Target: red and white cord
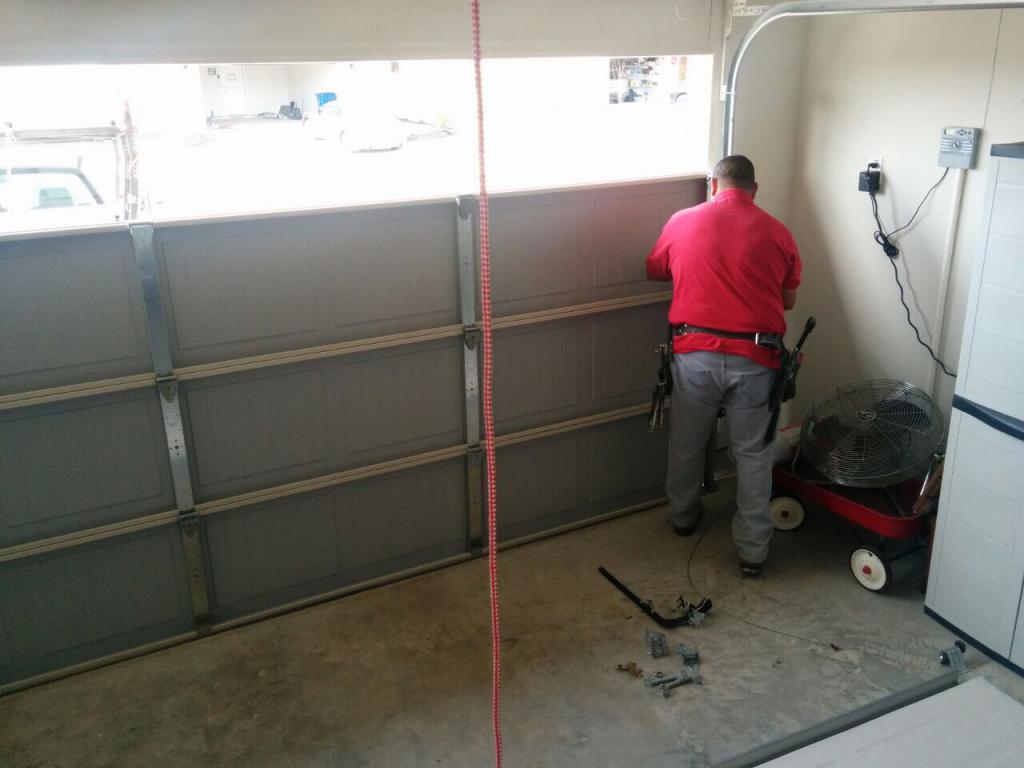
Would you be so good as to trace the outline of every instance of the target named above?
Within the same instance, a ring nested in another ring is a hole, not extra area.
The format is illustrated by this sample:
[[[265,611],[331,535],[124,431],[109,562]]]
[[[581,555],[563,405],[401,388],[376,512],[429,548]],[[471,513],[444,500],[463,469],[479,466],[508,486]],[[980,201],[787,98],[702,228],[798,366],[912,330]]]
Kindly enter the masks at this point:
[[[479,180],[479,227],[483,368],[482,396],[487,495],[488,565],[491,625],[492,665],[492,718],[496,768],[502,767],[502,746],[500,712],[500,694],[501,672],[499,596],[497,561],[497,520],[496,471],[493,412],[493,356],[490,267],[489,210],[485,168],[485,141],[481,57],[479,0],[472,0],[472,37],[477,109]]]

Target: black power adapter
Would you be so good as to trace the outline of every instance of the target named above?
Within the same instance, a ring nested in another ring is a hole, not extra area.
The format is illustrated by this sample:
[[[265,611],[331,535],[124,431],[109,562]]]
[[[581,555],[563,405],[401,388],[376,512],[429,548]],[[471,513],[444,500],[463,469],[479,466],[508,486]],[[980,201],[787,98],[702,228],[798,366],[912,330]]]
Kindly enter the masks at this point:
[[[866,170],[860,172],[858,182],[858,190],[872,194],[877,193],[880,188],[881,172],[879,163],[869,163]]]

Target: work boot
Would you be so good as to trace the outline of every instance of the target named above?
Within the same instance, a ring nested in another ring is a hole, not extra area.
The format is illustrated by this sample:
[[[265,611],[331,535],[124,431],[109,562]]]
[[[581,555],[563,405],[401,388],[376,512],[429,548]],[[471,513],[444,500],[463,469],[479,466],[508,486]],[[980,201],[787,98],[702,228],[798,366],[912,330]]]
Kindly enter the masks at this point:
[[[742,578],[757,578],[761,576],[763,568],[763,563],[751,563],[740,559],[739,566],[740,574]]]
[[[692,523],[684,526],[679,526],[672,522],[672,527],[675,534],[682,537],[689,537],[694,533],[703,513],[701,511],[697,516]]]

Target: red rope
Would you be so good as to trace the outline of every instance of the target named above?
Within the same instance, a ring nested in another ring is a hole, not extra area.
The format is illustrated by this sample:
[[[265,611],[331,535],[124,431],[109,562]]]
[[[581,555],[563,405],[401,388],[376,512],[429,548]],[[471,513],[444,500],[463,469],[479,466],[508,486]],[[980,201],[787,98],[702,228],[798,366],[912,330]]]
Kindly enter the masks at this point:
[[[479,226],[483,367],[483,404],[484,444],[486,464],[488,536],[488,559],[492,656],[492,718],[496,768],[502,768],[502,745],[500,715],[500,685],[501,679],[500,626],[497,551],[496,467],[494,441],[493,404],[493,360],[490,269],[489,208],[485,169],[485,141],[481,59],[479,0],[472,0],[472,27],[474,70],[477,101],[477,114],[479,165]]]

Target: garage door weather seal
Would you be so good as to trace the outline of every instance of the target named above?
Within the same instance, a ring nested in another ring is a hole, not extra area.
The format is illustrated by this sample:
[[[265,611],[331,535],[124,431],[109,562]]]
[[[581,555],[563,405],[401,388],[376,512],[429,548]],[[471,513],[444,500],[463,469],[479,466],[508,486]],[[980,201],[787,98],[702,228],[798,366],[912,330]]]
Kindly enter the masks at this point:
[[[496,768],[502,768],[502,748],[500,718],[500,626],[497,560],[496,471],[493,411],[493,352],[489,225],[489,203],[486,185],[483,98],[481,69],[480,0],[472,0],[472,35],[477,111],[479,178],[479,232],[483,368],[482,395],[487,496],[488,560],[491,625],[492,663],[492,718]]]

